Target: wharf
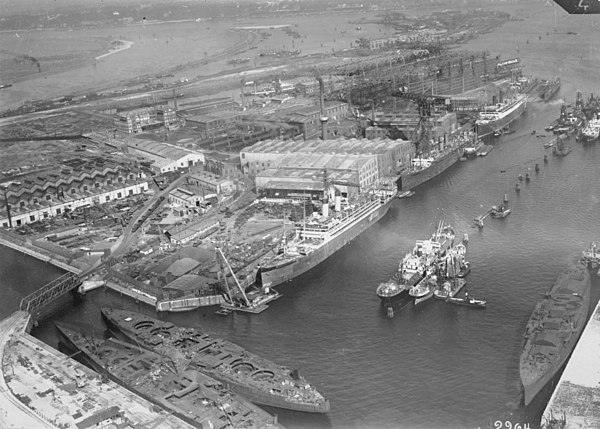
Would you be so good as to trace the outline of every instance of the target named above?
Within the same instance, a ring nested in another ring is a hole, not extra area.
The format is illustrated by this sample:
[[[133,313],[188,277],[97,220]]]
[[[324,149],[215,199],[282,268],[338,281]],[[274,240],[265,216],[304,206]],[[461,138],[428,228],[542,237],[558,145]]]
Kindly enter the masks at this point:
[[[600,301],[596,306],[579,340],[551,398],[543,414],[541,422],[542,427],[549,427],[552,421],[566,425],[560,427],[567,429],[596,428],[600,427],[600,403],[598,399],[600,395]]]
[[[18,251],[33,257],[37,259],[56,266],[64,270],[71,272],[75,274],[79,274],[83,271],[76,267],[70,265],[57,259],[36,251],[28,247],[13,242],[4,238],[0,237],[0,244]]]
[[[193,427],[114,383],[102,380],[98,374],[28,334],[32,321],[31,317],[27,312],[19,311],[0,322],[0,359],[2,363],[0,378],[0,428],[83,428],[101,426],[126,428],[147,427],[190,428]]]

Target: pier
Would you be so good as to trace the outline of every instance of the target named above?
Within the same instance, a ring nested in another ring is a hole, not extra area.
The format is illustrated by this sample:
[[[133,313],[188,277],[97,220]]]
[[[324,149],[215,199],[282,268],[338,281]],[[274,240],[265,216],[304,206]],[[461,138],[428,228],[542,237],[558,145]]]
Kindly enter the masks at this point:
[[[32,324],[30,313],[18,311],[0,322],[0,359],[1,363],[0,386],[0,427],[4,428],[109,427],[131,428],[136,427],[165,427],[181,429],[193,427],[169,413],[155,406],[111,381],[107,381],[95,372],[35,338],[28,333]]]
[[[600,403],[597,399],[600,395],[600,303],[598,303],[580,338],[551,398],[543,414],[541,421],[541,427],[559,427],[567,429],[574,428],[600,428]]]

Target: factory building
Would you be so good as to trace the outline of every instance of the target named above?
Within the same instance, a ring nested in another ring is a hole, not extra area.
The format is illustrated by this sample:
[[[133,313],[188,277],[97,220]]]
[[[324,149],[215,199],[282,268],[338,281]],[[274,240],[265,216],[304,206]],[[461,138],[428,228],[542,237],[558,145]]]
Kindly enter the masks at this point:
[[[121,164],[107,161],[101,158],[97,158],[87,161],[75,159],[64,162],[55,172],[41,174],[37,173],[22,177],[17,181],[6,182],[0,185],[3,189],[3,201],[0,205],[0,223],[4,228],[15,227],[68,213],[80,207],[100,204],[142,193],[148,190],[148,182],[144,176]]]
[[[230,179],[220,177],[217,175],[203,171],[201,172],[197,172],[187,177],[187,184],[201,189],[203,193],[207,194],[212,193],[218,195],[232,193],[234,190],[234,182]]]
[[[180,188],[177,188],[168,193],[168,201],[175,210],[179,211],[184,210],[186,213],[191,210],[196,210],[195,207],[200,207],[204,199],[201,194],[199,195],[192,191]]]
[[[208,137],[235,130],[241,122],[241,116],[239,112],[229,111],[222,111],[220,112],[215,112],[203,115],[190,116],[185,118],[186,126],[194,128]]]
[[[285,122],[298,128],[303,135],[305,139],[315,138],[321,134],[321,110],[319,105],[300,107],[288,115]],[[324,112],[329,122],[336,122],[348,117],[349,112],[347,103],[339,102],[329,101],[324,103]]]
[[[204,162],[204,155],[203,153],[164,143],[147,140],[132,140],[126,145],[127,152],[138,156],[152,162],[151,167],[156,173],[163,173],[180,169],[191,167]]]
[[[376,158],[377,175],[376,179],[393,176],[404,166],[408,165],[415,152],[414,146],[410,141],[404,140],[378,139],[371,140],[363,139],[342,139],[298,141],[273,139],[259,142],[240,151],[240,158],[243,172],[251,176],[255,176],[260,172],[270,168],[281,167],[282,160],[291,155],[298,154],[307,154],[313,158],[318,159],[327,154],[356,159],[352,156],[372,156]],[[294,157],[287,158],[293,161],[284,161],[293,163]]]

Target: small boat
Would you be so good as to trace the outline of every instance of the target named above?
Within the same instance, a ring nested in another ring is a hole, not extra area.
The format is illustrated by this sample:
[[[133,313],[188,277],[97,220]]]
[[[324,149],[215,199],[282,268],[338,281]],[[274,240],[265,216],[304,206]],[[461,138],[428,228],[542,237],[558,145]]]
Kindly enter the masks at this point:
[[[405,191],[399,194],[398,193],[398,198],[407,198],[412,196],[416,193],[413,191]]]
[[[452,297],[446,299],[446,302],[460,306],[465,306],[482,309],[486,309],[486,301],[475,299],[467,296],[464,298],[458,298]]]
[[[440,289],[436,289],[434,292],[434,299],[440,299],[444,300],[449,298],[453,298],[466,284],[466,280],[462,279],[463,278],[459,278],[454,280],[448,280],[444,282]]]
[[[499,205],[501,206],[493,206],[490,215],[494,218],[504,218],[510,214],[511,210],[504,207],[505,206]]]
[[[434,275],[429,278],[425,279],[416,286],[412,287],[409,291],[409,295],[415,298],[414,304],[416,305],[432,297],[433,297],[437,278]]]
[[[471,268],[470,262],[469,261],[465,261],[459,271],[457,275],[457,277],[461,278],[465,278],[470,272]]]

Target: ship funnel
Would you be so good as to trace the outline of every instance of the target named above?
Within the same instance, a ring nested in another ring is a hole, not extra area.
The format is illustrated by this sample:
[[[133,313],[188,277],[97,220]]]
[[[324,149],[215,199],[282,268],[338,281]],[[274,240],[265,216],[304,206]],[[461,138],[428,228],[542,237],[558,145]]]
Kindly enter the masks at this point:
[[[340,212],[341,210],[341,196],[340,194],[336,192],[335,199],[335,210],[336,212]]]
[[[328,200],[326,197],[323,201],[322,212],[323,217],[325,218],[329,217],[329,205]]]

